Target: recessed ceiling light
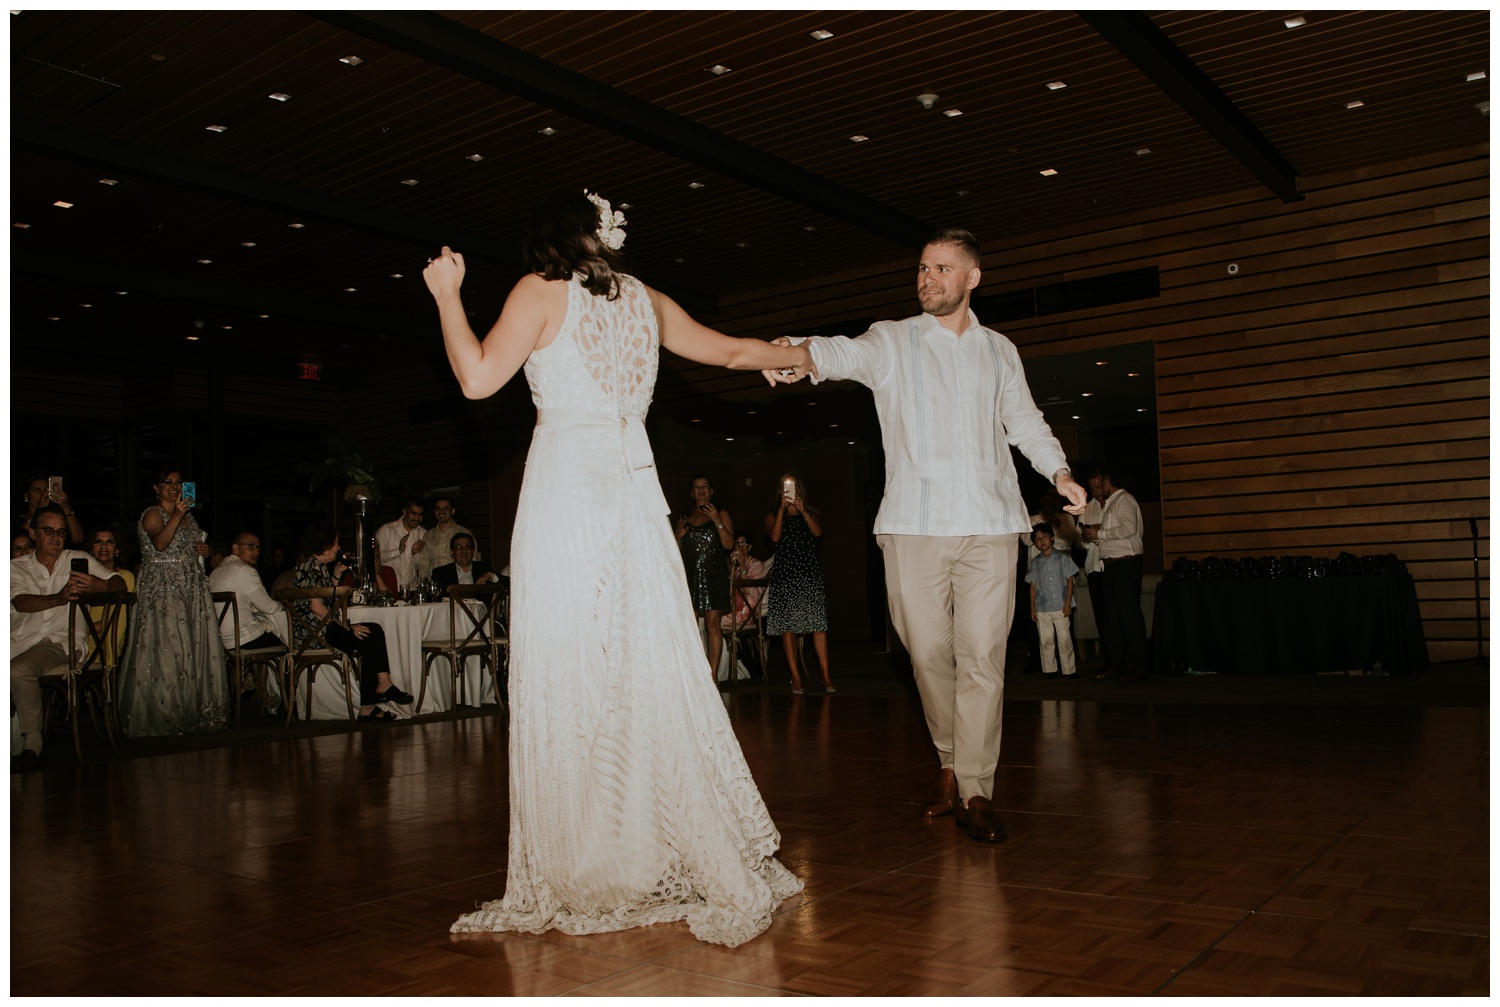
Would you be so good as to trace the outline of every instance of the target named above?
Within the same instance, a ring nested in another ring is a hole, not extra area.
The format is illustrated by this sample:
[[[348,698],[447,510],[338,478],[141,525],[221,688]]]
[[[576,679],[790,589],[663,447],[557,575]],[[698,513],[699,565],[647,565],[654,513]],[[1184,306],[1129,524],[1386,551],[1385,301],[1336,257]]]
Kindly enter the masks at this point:
[[[1081,393],[1081,397],[1091,397],[1096,393],[1089,392]]]
[[[870,139],[868,136],[860,134],[850,135],[850,140],[857,143],[864,142]]]
[[[1046,84],[1045,86],[1050,90],[1057,90],[1065,88],[1067,85],[1061,81],[1054,81]]]
[[[187,341],[199,341],[200,337],[196,335],[189,335],[185,337]]]
[[[705,187],[704,183],[697,182],[693,182],[688,184],[689,189],[700,189]]]
[[[118,180],[109,178],[102,178],[98,180],[100,184],[111,186],[118,185]]]
[[[290,229],[303,229],[306,225],[302,223],[295,222],[287,225]]]
[[[60,316],[47,316],[46,320],[54,322],[60,321]]]
[[[199,259],[195,261],[199,264],[212,264],[213,260],[209,259]]]
[[[73,203],[61,200],[56,201],[51,205],[61,208],[70,208],[74,206]]]
[[[676,263],[684,263],[686,259],[679,257],[672,260]]]
[[[1305,17],[1297,16],[1283,21],[1286,28],[1294,28],[1306,25],[1307,21]]]
[[[714,65],[714,66],[707,68],[708,72],[718,75],[722,75],[731,72],[731,68],[719,64]]]
[[[245,241],[240,243],[242,247],[252,248],[257,246],[257,242],[251,241]]]
[[[750,243],[741,241],[743,242],[737,242],[736,246],[740,248],[748,248]]]
[[[365,60],[355,55],[348,55],[343,57],[339,58],[339,62],[345,63],[350,66],[357,66],[362,64]]]
[[[228,127],[223,125],[216,124],[212,124],[205,127],[208,131],[213,131],[217,133],[221,133],[227,131]]]
[[[92,308],[94,304],[85,302],[86,303],[80,303],[79,306],[81,308]]]
[[[1058,174],[1058,171],[1056,169],[1048,168],[1040,171],[1040,174],[1044,176],[1052,176]]]
[[[627,202],[623,202],[618,204],[617,208],[621,210],[627,210],[633,208],[633,204]]]
[[[806,405],[811,406],[816,406],[818,403],[815,401],[810,401],[806,403]]]
[[[18,222],[13,223],[13,227],[21,229],[28,229],[32,226],[28,223]]]
[[[342,288],[343,292],[352,293],[357,291],[357,288],[351,287]]]
[[[291,95],[283,92],[274,92],[267,95],[271,99],[280,102],[285,102],[291,100]]]
[[[548,126],[537,131],[542,135],[547,136],[555,135],[558,132],[555,128]]]
[[[954,108],[949,108],[951,109],[944,110],[942,114],[946,117],[952,118],[953,117],[961,116],[963,113],[960,109]]]
[[[733,437],[726,437],[725,440],[727,442],[733,442],[735,438]]]
[[[972,191],[967,189],[961,189],[956,191],[956,195],[962,197],[966,197],[972,195]]]
[[[408,186],[415,186],[419,184],[419,181],[415,179],[405,179],[401,181],[401,184]]]
[[[1081,419],[1081,415],[1073,415],[1070,417],[1074,420],[1078,420]]]
[[[233,329],[233,325],[226,324],[225,325],[221,325],[221,329],[224,330],[229,331]]]
[[[746,415],[757,415],[757,410],[747,410]]]
[[[268,319],[270,316],[267,314],[258,314],[256,317],[259,319]]]
[[[1137,377],[1141,376],[1140,372],[1128,372],[1126,377]]]
[[[1354,100],[1352,101],[1346,102],[1345,109],[1352,109],[1364,106],[1365,103],[1361,100]]]
[[[1478,71],[1466,75],[1466,81],[1473,81],[1486,79],[1487,75],[1485,71]]]
[[[114,292],[116,295],[123,296],[127,295],[129,291],[123,290],[119,290]]]
[[[1147,407],[1140,407],[1135,410],[1139,413],[1144,413],[1149,411]]]
[[[472,162],[478,162],[484,159],[483,155],[476,153],[469,155],[465,157]]]
[[[696,418],[690,420],[690,422],[695,423],[700,423],[702,419]]]
[[[1137,156],[1142,156],[1152,152],[1151,148],[1148,147],[1136,148],[1134,152]]]
[[[820,29],[810,32],[810,38],[821,41],[833,37],[833,33],[823,29]]]
[[[816,225],[804,225],[803,230],[807,232],[811,232],[817,230]],[[30,226],[28,225],[19,225],[22,226]]]
[[[839,424],[835,423],[830,423],[829,426],[831,429],[835,429],[839,427]]]
[[[390,278],[399,279],[404,278],[404,274],[398,273],[392,273],[394,274],[389,274]]]
[[[1095,362],[1096,366],[1106,366],[1108,363],[1108,361],[1103,360],[1099,360]]]

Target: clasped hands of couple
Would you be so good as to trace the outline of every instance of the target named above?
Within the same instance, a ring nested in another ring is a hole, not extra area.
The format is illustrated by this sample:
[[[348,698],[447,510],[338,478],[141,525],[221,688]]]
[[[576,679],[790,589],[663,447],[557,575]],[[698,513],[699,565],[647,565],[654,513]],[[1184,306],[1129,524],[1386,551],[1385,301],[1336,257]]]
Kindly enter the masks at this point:
[[[811,373],[815,378],[818,374],[816,365],[811,356],[810,351],[807,351],[807,362],[805,366],[799,365],[791,368],[763,370],[762,374],[773,387],[779,383],[794,383]],[[785,347],[791,347],[795,345],[788,336],[782,336],[770,341],[770,345]]]

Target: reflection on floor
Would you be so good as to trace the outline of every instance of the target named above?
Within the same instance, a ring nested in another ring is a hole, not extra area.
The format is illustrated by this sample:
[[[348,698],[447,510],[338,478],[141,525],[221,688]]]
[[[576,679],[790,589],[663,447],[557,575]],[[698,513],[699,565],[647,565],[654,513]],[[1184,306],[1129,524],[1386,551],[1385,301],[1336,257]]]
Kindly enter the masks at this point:
[[[505,731],[493,707],[466,717],[282,734],[256,723],[213,742],[135,746],[129,758],[74,761],[62,736],[53,741],[46,770],[11,777],[11,994],[928,995],[1486,995],[1488,991],[1488,710],[1479,670],[1473,706],[1369,703],[1388,683],[1343,679],[1307,700],[1286,701],[1287,682],[1236,683],[1231,701],[1213,702],[1218,685],[1152,681],[1132,691],[1103,683],[1015,680],[1008,703],[996,802],[1011,838],[998,848],[973,843],[947,819],[920,821],[915,808],[934,765],[919,706],[897,670],[859,648],[835,648],[836,696],[747,683],[725,693],[741,742],[783,837],[783,859],[807,884],[763,936],[735,950],[697,943],[680,924],[584,938],[548,935],[449,936],[453,918],[504,889]]]

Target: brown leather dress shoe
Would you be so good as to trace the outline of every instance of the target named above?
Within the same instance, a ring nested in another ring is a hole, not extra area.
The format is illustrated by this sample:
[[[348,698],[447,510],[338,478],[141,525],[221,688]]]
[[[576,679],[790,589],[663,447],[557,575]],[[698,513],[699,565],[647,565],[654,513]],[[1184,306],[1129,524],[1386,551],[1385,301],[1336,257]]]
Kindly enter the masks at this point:
[[[956,779],[952,768],[945,768],[940,770],[930,792],[925,798],[921,813],[922,817],[937,817],[954,811],[959,804]]]
[[[969,798],[966,806],[962,801],[958,804],[955,825],[966,830],[970,838],[980,842],[1001,843],[1007,839],[1006,831],[988,799],[978,796]]]

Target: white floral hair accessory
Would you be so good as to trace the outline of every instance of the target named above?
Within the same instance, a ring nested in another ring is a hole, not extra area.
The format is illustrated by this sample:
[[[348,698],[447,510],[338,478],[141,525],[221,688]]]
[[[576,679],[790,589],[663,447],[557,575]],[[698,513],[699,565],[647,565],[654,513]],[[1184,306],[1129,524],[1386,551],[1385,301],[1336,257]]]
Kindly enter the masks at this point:
[[[623,228],[627,222],[622,211],[612,210],[610,202],[596,193],[591,193],[584,189],[584,195],[599,208],[600,225],[596,233],[600,241],[610,249],[619,250],[627,237]]]

